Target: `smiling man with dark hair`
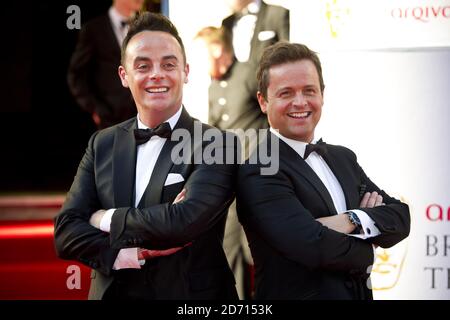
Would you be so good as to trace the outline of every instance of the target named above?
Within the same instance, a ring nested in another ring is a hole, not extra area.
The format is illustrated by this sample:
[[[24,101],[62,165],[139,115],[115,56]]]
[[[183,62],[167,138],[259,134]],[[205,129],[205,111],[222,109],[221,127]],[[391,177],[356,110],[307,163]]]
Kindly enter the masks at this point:
[[[279,152],[279,171],[272,175],[260,175],[261,163],[240,166],[238,177],[237,205],[239,218],[244,227],[255,264],[255,299],[372,299],[372,293],[367,281],[374,258],[374,246],[391,247],[408,236],[410,228],[409,209],[407,205],[389,196],[369,179],[358,163],[355,154],[345,147],[325,143],[315,135],[315,129],[321,117],[323,103],[324,85],[321,65],[317,54],[304,45],[281,42],[267,48],[263,53],[257,74],[258,82],[258,99],[262,111],[267,114],[270,126],[265,143],[271,147],[270,140],[279,140],[279,151],[272,148],[271,152]]]
[[[188,81],[189,69],[184,52],[184,47],[176,29],[168,19],[159,14],[143,13],[134,20],[124,41],[119,75],[123,85],[131,90],[138,112],[137,116],[120,124],[95,133],[91,138],[64,206],[55,221],[55,245],[60,258],[77,260],[93,268],[90,299],[237,299],[233,275],[227,263],[222,244],[227,209],[234,197],[235,162],[228,164],[218,161],[192,161],[199,148],[208,147],[212,154],[226,157],[230,152],[235,154],[234,147],[208,141],[185,149],[191,151],[183,156],[189,161],[175,164],[172,152],[178,144],[191,142],[179,142],[170,138],[179,130],[194,136],[194,130],[216,130],[217,136],[226,138],[230,136],[201,123],[190,117],[182,105],[183,87]]]

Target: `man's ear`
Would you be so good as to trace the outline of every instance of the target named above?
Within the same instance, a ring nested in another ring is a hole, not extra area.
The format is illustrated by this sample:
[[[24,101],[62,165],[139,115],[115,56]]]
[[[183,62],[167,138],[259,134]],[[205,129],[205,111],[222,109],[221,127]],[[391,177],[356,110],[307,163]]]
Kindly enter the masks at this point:
[[[257,98],[262,112],[265,114],[267,113],[267,103],[266,99],[265,99],[260,91],[258,91],[257,94]]]
[[[189,70],[189,65],[187,62],[184,68],[185,77],[184,82],[186,85],[188,82],[188,77],[190,68]]]
[[[121,64],[118,68],[118,73],[121,80],[122,86],[127,88],[129,87],[127,78],[127,74],[125,69]]]

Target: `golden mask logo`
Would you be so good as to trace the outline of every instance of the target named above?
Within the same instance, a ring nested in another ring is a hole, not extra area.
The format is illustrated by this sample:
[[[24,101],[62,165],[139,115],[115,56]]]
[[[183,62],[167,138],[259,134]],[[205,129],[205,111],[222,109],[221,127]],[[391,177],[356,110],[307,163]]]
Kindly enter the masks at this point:
[[[348,1],[344,0],[326,0],[326,15],[328,22],[330,33],[332,38],[337,38],[345,26],[346,21],[349,16],[351,11],[348,5]]]
[[[389,290],[396,286],[399,280],[407,253],[408,247],[408,238],[404,239],[404,240],[392,247],[387,249],[379,247],[376,250],[376,259],[372,269],[370,278],[371,280],[371,285],[373,290]],[[400,198],[403,203],[410,205],[408,201],[402,196]]]

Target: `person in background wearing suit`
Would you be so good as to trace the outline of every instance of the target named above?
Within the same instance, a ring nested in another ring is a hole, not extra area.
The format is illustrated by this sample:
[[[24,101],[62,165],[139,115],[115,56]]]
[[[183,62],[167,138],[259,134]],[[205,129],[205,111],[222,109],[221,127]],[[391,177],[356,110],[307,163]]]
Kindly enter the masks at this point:
[[[222,26],[232,33],[232,41],[235,54],[238,61],[243,62],[248,62],[256,67],[263,51],[267,47],[281,40],[289,40],[290,25],[289,10],[280,6],[268,5],[260,0],[226,0],[233,11],[233,14],[227,17],[222,21]]]
[[[94,122],[98,128],[105,128],[128,119],[136,114],[136,108],[129,90],[123,87],[117,75],[117,69],[120,63],[120,50],[122,42],[128,30],[128,21],[142,8],[144,0],[115,0],[107,13],[92,20],[82,27],[76,47],[71,59],[68,71],[68,84],[72,94],[81,108],[90,113]]]
[[[261,55],[264,48],[281,40],[289,40],[289,10],[279,6],[269,5],[260,0],[226,0],[233,13],[222,21],[222,26],[225,30],[216,44],[222,42],[222,55],[232,57],[232,63],[228,68],[224,68],[222,64],[222,70],[227,70],[217,79],[213,78],[209,92],[209,123],[223,130],[228,129],[240,129],[244,130],[253,129],[259,130],[268,127],[267,117],[262,113],[256,99],[257,86],[255,72]],[[236,278],[238,292],[241,298],[250,299],[253,294],[252,281],[253,263],[245,235],[236,215],[235,204],[234,202],[229,211],[225,232],[224,248]],[[216,59],[219,63],[224,63],[221,56]],[[249,150],[248,146],[244,149]]]
[[[267,116],[261,112],[256,95],[255,70],[249,64],[240,62],[235,58],[229,31],[223,27],[219,28],[211,26],[200,29],[195,38],[204,41],[208,52],[209,64],[209,74],[211,78],[211,83],[209,87],[209,106],[208,123],[222,130],[233,129],[253,129],[268,128]],[[241,299],[251,299],[252,267],[253,262],[244,232],[237,218],[234,201],[229,210],[224,237],[224,248],[227,258],[235,276],[237,289]],[[245,150],[249,147],[248,143]]]
[[[281,42],[265,49],[257,72],[258,86],[258,98],[262,111],[268,115],[270,127],[267,131],[267,146],[277,145],[268,142],[277,138],[279,145],[270,152],[279,155],[279,169],[274,175],[259,174],[263,164],[257,161],[240,166],[238,174],[237,205],[239,219],[245,230],[255,264],[256,299],[372,299],[372,293],[367,282],[374,259],[374,246],[391,247],[408,236],[410,229],[410,213],[407,205],[389,196],[369,179],[358,163],[355,154],[345,147],[325,143],[315,135],[315,128],[320,119],[322,110],[324,85],[320,60],[316,54],[304,45]]]
[[[202,40],[205,44],[208,52],[209,64],[209,74],[211,78],[211,83],[209,87],[209,104],[208,123],[222,130],[233,129],[241,129],[246,130],[250,128],[259,129],[268,127],[267,116],[261,112],[256,95],[255,69],[251,69],[248,64],[242,63],[236,60],[232,46],[230,33],[223,27],[218,28],[211,26],[202,29],[197,33],[196,38]]]
[[[236,162],[212,161],[207,152],[225,157],[231,153],[235,154],[235,144],[219,144],[220,140],[196,142],[194,132],[212,130],[220,137],[235,137],[192,119],[182,105],[183,87],[188,81],[189,67],[187,63],[183,43],[174,25],[162,15],[146,12],[139,15],[132,23],[122,46],[122,61],[118,71],[123,85],[131,90],[139,115],[126,121],[95,133],[91,138],[61,212],[55,219],[55,244],[58,255],[64,259],[76,259],[93,269],[89,298],[97,299],[238,299],[233,275],[228,265],[222,245],[227,210],[234,198]],[[179,142],[174,136],[180,133],[188,133],[194,140],[186,139]],[[183,161],[177,161],[178,150],[183,153]],[[203,156],[203,161],[194,158],[199,154]]]
[[[210,97],[210,111],[212,124],[222,129],[241,129],[246,130],[250,128],[259,129],[268,127],[267,118],[260,110],[256,102],[256,79],[254,73],[258,65],[260,57],[264,48],[281,40],[289,40],[289,10],[278,6],[268,5],[260,0],[227,0],[228,4],[234,13],[223,20],[222,25],[223,30],[215,38],[213,51],[217,57],[212,58],[221,68],[219,73],[215,73],[212,78],[219,81],[213,81],[209,91]],[[222,62],[226,59],[228,67]]]

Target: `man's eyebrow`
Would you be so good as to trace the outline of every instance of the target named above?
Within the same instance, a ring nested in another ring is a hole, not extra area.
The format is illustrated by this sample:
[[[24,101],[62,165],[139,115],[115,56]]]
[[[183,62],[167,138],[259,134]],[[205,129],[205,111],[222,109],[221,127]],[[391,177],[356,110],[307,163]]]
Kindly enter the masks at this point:
[[[275,92],[276,94],[282,91],[287,90],[292,90],[292,87],[288,86],[284,86],[286,87],[282,87],[276,90]]]
[[[178,61],[178,58],[174,55],[166,55],[168,56],[163,56],[162,59],[165,60],[173,59]]]
[[[139,56],[134,59],[134,63],[140,62],[143,61],[149,61],[151,60],[147,57]]]
[[[136,63],[144,61],[151,61],[151,59],[147,57],[141,56],[139,56],[134,59],[134,63]],[[177,60],[178,62],[178,58],[174,55],[167,55],[162,57],[162,60]]]

